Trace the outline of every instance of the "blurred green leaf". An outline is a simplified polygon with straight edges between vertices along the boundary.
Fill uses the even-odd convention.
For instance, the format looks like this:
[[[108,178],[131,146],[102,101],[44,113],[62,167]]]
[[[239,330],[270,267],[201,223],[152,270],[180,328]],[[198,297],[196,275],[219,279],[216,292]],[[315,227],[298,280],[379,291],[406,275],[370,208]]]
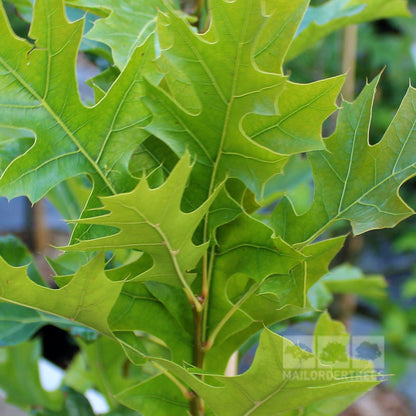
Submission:
[[[408,333],[409,324],[407,319],[406,312],[398,306],[391,306],[385,313],[383,317],[383,323],[385,335],[387,340],[393,344],[400,344],[407,337]]]
[[[403,284],[402,289],[402,296],[407,299],[408,299],[416,297],[416,277],[414,276],[410,278]]]
[[[78,392],[64,385],[61,389],[63,393],[64,399],[63,407],[60,411],[55,411],[47,409],[36,409],[31,411],[29,415],[38,416],[96,416],[87,398]]]
[[[16,237],[12,235],[7,235],[5,236],[0,236],[0,256],[4,258],[7,262],[13,266],[17,267],[27,265],[33,260],[31,255],[27,247]]]
[[[406,0],[330,0],[322,5],[308,8],[294,40],[288,53],[287,60],[292,59],[332,32],[349,25],[385,18],[396,16],[410,16],[407,6]]]
[[[41,354],[41,347],[39,341],[32,341],[5,348],[0,348],[0,388],[7,394],[7,401],[24,409],[28,409],[33,406],[38,406],[57,411],[61,408],[63,401],[62,393],[58,391],[52,392],[48,392],[44,390],[40,382],[38,368],[38,364]]]
[[[344,264],[334,268],[328,273],[323,276],[311,289],[308,293],[308,297],[316,310],[323,310],[327,308],[333,300],[333,294],[352,294],[361,296],[368,299],[383,300],[387,299],[387,282],[383,276],[379,275],[366,275],[357,267],[348,264]]]

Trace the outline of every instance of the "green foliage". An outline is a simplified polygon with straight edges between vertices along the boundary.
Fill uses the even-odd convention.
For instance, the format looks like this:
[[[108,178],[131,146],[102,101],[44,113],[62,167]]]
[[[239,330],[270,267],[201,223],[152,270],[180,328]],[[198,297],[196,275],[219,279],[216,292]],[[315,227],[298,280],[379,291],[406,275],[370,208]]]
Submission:
[[[158,10],[166,11],[166,2],[159,0],[146,0],[139,3],[133,0],[125,1],[114,10],[114,3],[110,0],[105,1],[87,0],[71,0],[66,2],[68,5],[86,10],[105,18],[97,21],[88,33],[87,38],[93,40],[105,43],[111,48],[114,62],[119,68],[124,68],[128,61],[129,56],[137,46],[139,46],[154,29]],[[121,32],[119,30],[120,26],[126,29]]]
[[[279,205],[274,214],[273,220],[276,231],[291,243],[304,244],[314,240],[333,224],[341,220],[349,220],[356,235],[375,228],[391,227],[413,214],[413,210],[399,197],[398,190],[402,183],[415,175],[415,163],[410,155],[415,136],[414,121],[416,117],[415,98],[416,90],[410,87],[397,114],[382,139],[374,146],[369,145],[368,136],[373,100],[377,83],[377,79],[366,87],[354,103],[343,102],[343,106],[340,111],[335,133],[326,140],[327,151],[311,154],[311,160],[315,181],[315,197],[312,206],[308,212],[298,218],[291,208],[287,201]]]
[[[75,75],[75,59],[82,33],[82,21],[67,23],[62,5],[58,2],[47,3],[37,2],[35,6],[34,17],[29,36],[36,40],[36,47],[14,35],[9,25],[3,8],[0,14],[1,35],[5,46],[1,51],[2,85],[1,116],[7,126],[15,128],[22,125],[36,134],[37,139],[27,152],[9,164],[2,177],[1,193],[11,198],[25,193],[32,201],[38,200],[62,180],[84,173],[89,174],[94,183],[94,194],[103,195],[131,189],[132,183],[127,167],[130,156],[139,142],[148,136],[141,127],[147,124],[149,113],[137,98],[143,95],[143,76],[142,63],[147,53],[153,54],[150,40],[135,51],[135,57],[106,97],[95,107],[87,108],[80,102]],[[133,107],[135,116],[141,113],[138,119],[132,120]],[[22,56],[31,57],[27,60],[21,60]],[[153,55],[145,61],[150,64]],[[54,21],[48,24],[48,16]],[[90,204],[97,204],[92,198]]]
[[[116,66],[92,80],[97,102],[89,108],[80,102],[75,74],[76,55],[83,35],[83,21],[68,22],[62,0],[36,0],[29,36],[35,44],[14,35],[3,8],[0,14],[0,120],[1,162],[0,194],[9,197],[25,195],[35,202],[49,193],[67,218],[76,224],[67,253],[52,262],[58,290],[31,280],[30,269],[7,254],[0,261],[0,296],[3,321],[17,327],[4,338],[10,346],[2,363],[10,364],[9,351],[32,347],[32,343],[22,343],[46,320],[55,324],[65,319],[100,333],[96,341],[79,341],[81,352],[69,368],[65,384],[78,391],[69,390],[66,401],[48,402],[48,397],[15,399],[15,384],[2,387],[16,404],[42,406],[38,415],[59,415],[77,408],[79,416],[92,414],[82,395],[90,385],[103,392],[113,414],[129,414],[123,406],[148,415],[252,415],[335,414],[380,381],[367,362],[351,360],[345,353],[344,344],[330,343],[324,355],[305,351],[265,327],[314,310],[307,293],[317,283],[332,291],[358,292],[369,286],[346,269],[347,279],[328,277],[328,265],[343,245],[345,236],[329,238],[325,231],[341,220],[348,220],[355,233],[392,226],[414,213],[397,194],[401,185],[415,174],[415,91],[411,86],[396,116],[382,140],[375,146],[368,145],[368,132],[377,79],[367,86],[354,103],[342,102],[335,133],[325,140],[321,136],[322,123],[335,111],[343,76],[305,84],[291,83],[283,70],[286,57],[306,40],[308,44],[340,26],[368,19],[378,2],[342,2],[346,9],[334,9],[334,1],[322,6],[326,17],[321,27],[313,23],[317,10],[309,8],[306,0],[251,1],[211,0],[209,30],[199,34],[190,22],[195,21],[167,2],[103,2],[75,0],[68,3],[101,16],[88,36],[110,46]],[[222,376],[232,353],[260,331],[260,342],[252,367],[241,376]],[[312,165],[315,194],[311,207],[282,198],[271,216],[263,213],[270,201],[295,189],[305,178],[312,179],[308,162],[302,163],[305,152]],[[324,313],[317,324],[316,338],[346,336],[344,329]],[[379,7],[377,17],[406,13],[404,1],[396,1],[386,8]],[[88,201],[79,177],[86,174],[93,184]],[[335,373],[339,359],[351,365],[348,372],[340,377]],[[284,362],[288,355],[299,360],[288,372]],[[318,378],[311,377],[314,370],[324,375]],[[316,363],[312,369],[304,360]],[[382,287],[379,277],[373,282]]]
[[[41,353],[41,347],[39,342],[32,341],[4,349],[0,349],[0,387],[7,392],[8,397],[8,401],[25,409],[35,406],[44,407],[53,410],[59,410],[63,401],[63,395],[58,391],[52,392],[48,392],[44,390],[40,382],[38,370],[38,363]]]
[[[304,18],[288,54],[288,59],[292,59],[321,39],[330,33],[349,24],[355,24],[395,16],[409,16],[405,0],[392,0],[387,2],[383,0],[331,0],[319,6],[309,8]]]
[[[238,377],[208,376],[205,384],[196,377],[192,377],[181,368],[170,364],[171,371],[188,382],[191,387],[205,398],[209,406],[213,409],[215,414],[236,416],[243,415],[265,416],[273,414],[291,415],[303,410],[307,414],[315,414],[324,409],[329,416],[337,414],[350,403],[351,397],[345,400],[345,396],[358,396],[363,388],[369,388],[370,381],[360,381],[360,376],[354,369],[354,364],[363,371],[367,363],[359,363],[349,359],[350,370],[345,372],[344,377],[337,377],[333,367],[323,363],[316,350],[308,353],[284,338],[266,329],[261,336],[257,353],[251,368],[244,374]],[[347,335],[341,324],[330,320],[329,316],[324,313],[318,322],[315,333],[316,336],[343,336]],[[313,380],[313,375],[317,370],[321,372],[322,378],[318,380]],[[335,355],[330,351],[327,356],[331,361],[335,361]],[[327,404],[329,400],[333,401],[333,405],[329,410]],[[317,363],[311,367],[311,361]],[[281,351],[285,352],[282,358]],[[371,371],[371,366],[366,369]],[[378,382],[374,380],[374,386]]]
[[[359,269],[348,264],[344,264],[334,268],[317,282],[311,289],[308,294],[309,299],[315,308],[319,310],[323,310],[329,306],[333,300],[333,294],[353,294],[361,296],[368,299],[383,300],[386,298],[386,291],[387,283],[384,277],[379,275],[371,275],[367,276]]]

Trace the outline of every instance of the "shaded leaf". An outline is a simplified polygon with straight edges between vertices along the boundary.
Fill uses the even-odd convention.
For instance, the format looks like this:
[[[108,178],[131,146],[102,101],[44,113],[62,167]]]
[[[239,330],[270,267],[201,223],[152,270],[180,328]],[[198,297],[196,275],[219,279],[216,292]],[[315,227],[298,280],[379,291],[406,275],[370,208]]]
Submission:
[[[130,0],[125,0],[121,2],[116,2],[109,0],[72,0],[65,2],[73,7],[78,7],[96,14],[103,16],[104,18],[97,20],[91,30],[87,33],[87,38],[105,43],[111,47],[114,62],[122,70],[126,65],[135,48],[143,42],[149,34],[151,34],[155,28],[156,17],[159,10],[166,10],[166,3],[162,0],[144,0],[140,1]]]
[[[3,173],[5,169],[6,169],[10,162],[30,148],[33,143],[34,139],[33,134],[27,130],[10,128],[0,126],[0,172]]]
[[[327,308],[333,300],[333,294],[353,294],[376,300],[387,298],[387,282],[383,276],[379,275],[365,275],[361,269],[348,264],[344,264],[334,268],[315,284],[308,293],[308,297],[315,308],[321,310]]]
[[[182,305],[183,309],[180,315],[174,316],[169,309],[169,301],[167,306],[158,298],[154,296],[145,283],[136,282],[125,284],[109,318],[109,323],[116,336],[124,346],[134,345],[138,342],[137,337],[133,335],[133,331],[142,331],[156,338],[170,353],[170,357],[173,361],[181,363],[185,361],[191,363],[193,355],[193,338],[192,327],[184,327],[185,323],[191,319],[192,311],[184,292],[179,288],[166,285],[166,290],[171,299],[177,299],[177,307]],[[146,354],[145,350],[140,350],[142,354]],[[140,361],[144,359],[137,357]]]
[[[76,177],[64,181],[60,183],[48,192],[46,196],[47,198],[54,206],[57,209],[64,219],[69,220],[75,218],[79,218],[87,202],[91,192],[91,185],[86,178]]]
[[[29,415],[38,416],[94,416],[95,414],[88,400],[85,396],[71,388],[63,385],[62,390],[64,394],[64,401],[63,408],[58,411],[54,411],[46,409],[36,409],[31,411]]]
[[[278,268],[275,262],[280,262],[283,266],[285,259],[284,254],[274,253],[275,260],[269,259],[268,272],[264,272],[262,267],[258,267],[257,271],[253,272],[256,267],[255,258],[250,257],[249,252],[245,252],[237,263],[229,263],[236,265],[235,270],[225,273],[219,265],[212,283],[209,320],[209,334],[217,330],[218,325],[224,325],[212,349],[207,351],[206,358],[207,368],[223,371],[228,359],[243,343],[247,339],[260,331],[265,327],[313,310],[307,299],[308,290],[328,271],[328,266],[330,262],[343,245],[344,236],[307,246],[298,254],[298,263],[287,269],[286,273],[281,269],[281,274],[277,274]],[[262,252],[258,249],[261,259],[265,259],[264,252],[268,248],[264,247]],[[252,263],[252,269],[246,266]],[[261,281],[254,281],[261,276]],[[249,228],[246,223],[245,228]]]
[[[300,26],[297,34],[289,50],[287,58],[289,60],[293,58],[312,46],[318,41],[333,32],[341,28],[349,25],[361,23],[369,21],[398,16],[404,16],[408,17],[410,14],[407,8],[407,1],[403,0],[330,0],[325,3],[316,7],[309,7]]]
[[[157,374],[157,370],[153,367],[149,365],[145,366],[134,366],[127,358],[122,348],[117,342],[105,337],[100,337],[94,342],[84,342],[79,340],[78,344],[81,350],[79,354],[72,363],[64,378],[64,383],[85,394],[88,389],[93,388],[97,389],[105,398],[111,408],[117,407],[118,403],[115,399],[114,395],[130,386],[153,376]]]
[[[173,416],[185,416],[189,408],[189,402],[183,396],[181,392],[171,380],[162,374],[160,374],[146,381],[121,392],[117,394],[116,398],[123,404],[131,408],[138,410],[144,415],[148,414],[158,416],[172,415]]]
[[[106,398],[111,407],[115,407],[120,402],[132,409],[139,411],[144,415],[185,415],[189,404],[177,386],[150,363],[138,366],[129,361],[120,345],[104,336],[93,343],[81,342],[81,361],[74,364],[65,380],[71,384],[84,384],[85,388],[91,387],[84,380],[91,382]],[[164,348],[145,336],[144,336],[141,340],[141,349],[145,348],[149,355],[163,357],[159,350]],[[118,415],[117,410],[113,414]]]
[[[32,257],[27,247],[16,237],[12,235],[0,236],[0,256],[4,258],[11,265],[16,267],[20,266],[27,265],[32,262]]]
[[[387,282],[383,276],[379,275],[366,275],[358,268],[346,264],[331,270],[327,275],[322,278],[321,282],[333,293],[351,293],[370,298],[378,299],[387,297]]]
[[[207,322],[209,338],[215,336],[216,342],[221,343],[222,337],[228,337],[250,324],[255,320],[245,310],[245,304],[251,296],[256,297],[260,288],[266,284],[267,278],[285,280],[290,270],[304,260],[304,256],[288,245],[278,237],[272,238],[272,230],[261,223],[242,213],[235,221],[220,228],[217,234],[219,248],[215,258],[211,286],[210,311]],[[223,321],[226,316],[228,321]],[[279,295],[284,296],[283,291]],[[288,282],[289,287],[292,282]]]
[[[0,305],[0,346],[16,345],[29,339],[42,327],[46,325],[54,325],[64,329],[68,329],[72,331],[80,331],[82,327],[77,327],[74,323],[64,319],[29,308],[18,305],[2,302]]]

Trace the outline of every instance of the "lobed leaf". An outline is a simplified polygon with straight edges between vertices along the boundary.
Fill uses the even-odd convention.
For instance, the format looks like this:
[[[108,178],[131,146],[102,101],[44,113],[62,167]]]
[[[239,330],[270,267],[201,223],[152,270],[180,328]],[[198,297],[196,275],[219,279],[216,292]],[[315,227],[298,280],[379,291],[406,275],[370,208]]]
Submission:
[[[29,35],[35,41],[34,45],[14,35],[2,6],[0,10],[0,35],[3,40],[0,47],[0,86],[2,93],[0,100],[0,125],[27,129],[34,132],[36,137],[31,148],[11,162],[2,175],[0,182],[0,191],[9,198],[24,194],[34,201],[38,200],[57,184],[67,178],[86,173],[92,177],[94,184],[94,195],[106,195],[131,189],[136,182],[128,173],[128,162],[135,148],[148,136],[141,127],[149,122],[149,113],[141,103],[140,98],[143,94],[142,75],[150,69],[154,48],[151,39],[135,50],[129,64],[106,95],[96,106],[87,108],[80,102],[75,74],[75,60],[82,34],[83,21],[68,22],[65,16],[62,1],[40,0],[35,3],[34,16]],[[148,77],[158,77],[153,70]],[[91,206],[97,204],[96,199],[91,202]]]
[[[233,377],[215,376],[207,375],[205,383],[201,380],[177,365],[161,360],[160,364],[186,383],[203,398],[211,410],[218,416],[240,416],[244,415],[265,416],[276,414],[288,416],[300,412],[307,414],[310,407],[315,409],[324,408],[328,416],[335,415],[349,404],[345,398],[358,397],[378,383],[377,374],[373,372],[370,362],[349,359],[342,376],[336,371],[336,367],[320,361],[321,349],[315,349],[314,353],[308,352],[293,344],[288,340],[266,329],[261,336],[260,343],[253,364],[246,373]],[[318,323],[315,334],[315,341],[320,337],[341,336],[343,343],[346,338],[346,333],[342,331],[342,325],[332,321],[324,314]],[[328,400],[333,400],[335,404],[332,408],[328,406]],[[362,370],[367,378],[360,379]],[[319,370],[320,377],[312,376]]]
[[[151,266],[139,275],[129,276],[128,281],[152,281],[166,283],[187,288],[195,276],[192,272],[207,248],[207,243],[197,246],[192,242],[192,238],[198,226],[208,211],[209,207],[216,195],[215,194],[195,211],[185,213],[181,209],[182,197],[191,171],[190,154],[186,154],[175,167],[166,181],[157,188],[150,188],[146,178],[142,179],[132,192],[103,198],[104,209],[110,212],[105,215],[88,219],[80,220],[83,224],[92,224],[107,225],[118,228],[119,232],[113,235],[80,242],[69,247],[65,250],[113,250],[119,248],[126,248],[138,250],[146,253],[151,256]]]
[[[97,20],[92,28],[87,35],[88,39],[95,40],[106,44],[110,46],[115,64],[121,69],[125,67],[136,47],[142,43],[154,30],[158,10],[166,10],[166,3],[162,0],[143,0],[138,2],[134,0],[125,0],[116,3],[110,0],[71,0],[66,2],[69,6],[80,8],[102,16],[104,18]],[[123,28],[122,32],[119,28]]]
[[[77,322],[108,336],[112,336],[107,320],[109,314],[121,290],[121,284],[117,282],[112,282],[105,276],[103,268],[103,255],[98,255],[86,265],[80,268],[78,272],[73,276],[69,283],[59,289],[51,289],[38,285],[29,279],[26,273],[26,267],[12,267],[0,257],[0,265],[2,272],[0,276],[0,300],[35,309]]]
[[[217,260],[214,276],[212,280],[207,331],[211,339],[218,330],[213,347],[206,353],[206,367],[220,372],[224,371],[228,358],[249,338],[260,331],[265,327],[312,310],[306,294],[309,290],[327,271],[330,262],[343,245],[345,237],[339,237],[307,246],[301,251],[294,251],[276,238],[271,248],[272,240],[261,248],[251,244],[249,238],[245,244],[236,244],[234,249],[225,250],[223,255]],[[246,220],[243,228],[260,235],[261,226],[248,225]],[[235,240],[234,233],[224,233],[228,240]],[[232,222],[228,227],[237,226]]]
[[[314,242],[323,232],[342,218],[351,221],[355,233],[378,227],[392,226],[413,212],[396,194],[402,183],[416,173],[412,158],[415,120],[414,89],[410,88],[393,123],[378,145],[368,145],[368,131],[376,81],[366,87],[355,103],[342,103],[336,132],[327,140],[321,138],[321,124],[336,108],[334,103],[342,84],[342,76],[305,85],[288,82],[282,68],[296,31],[300,42],[316,25],[298,29],[308,5],[308,0],[232,0],[212,0],[210,29],[198,35],[185,16],[164,2],[157,18],[156,35],[151,35],[157,1],[105,3],[92,0],[74,0],[70,3],[103,14],[90,35],[111,45],[121,72],[112,68],[93,81],[97,104],[87,108],[80,102],[74,71],[83,22],[68,23],[61,0],[37,0],[30,35],[35,45],[16,37],[9,26],[4,11],[0,10],[0,34],[5,41],[0,45],[0,116],[2,151],[0,191],[8,197],[26,193],[34,202],[67,178],[87,174],[93,181],[92,195],[79,223],[86,227],[98,225],[105,235],[88,241],[80,231],[73,236],[72,253],[51,264],[62,275],[55,278],[61,288],[54,290],[38,285],[29,279],[25,268],[15,268],[0,258],[0,299],[12,303],[12,308],[25,306],[78,322],[109,337],[81,347],[91,366],[83,371],[109,398],[149,415],[186,415],[194,391],[207,403],[207,413],[228,416],[312,413],[337,414],[348,402],[379,382],[373,373],[364,381],[356,373],[368,369],[367,363],[346,360],[350,365],[345,375],[335,373],[338,345],[319,356],[319,349],[310,354],[268,330],[263,331],[254,363],[247,373],[234,377],[221,376],[229,356],[251,336],[267,326],[313,309],[306,296],[309,290],[327,271],[328,264],[343,244],[344,237]],[[276,178],[292,155],[309,152],[315,179],[315,199],[309,211],[298,217],[286,199],[278,203],[269,228],[248,214],[258,208],[255,201],[270,197]],[[364,18],[367,11],[359,0],[339,3],[331,18],[323,14],[318,36],[340,24]],[[104,253],[89,260],[86,251],[115,251],[132,250],[117,268],[104,267]],[[346,336],[342,327],[323,315],[316,328],[316,336]],[[404,1],[396,0],[379,13],[403,11]],[[327,11],[336,4],[330,1],[320,9],[310,9],[306,17],[311,22],[316,11]],[[122,37],[108,31],[123,20],[127,28]],[[290,352],[299,359],[288,371],[283,359]],[[205,369],[186,369],[184,365],[202,363],[197,354],[205,355]],[[312,370],[322,371],[324,378],[312,379]],[[314,370],[307,365],[307,360],[315,362]],[[308,165],[301,177],[308,177]],[[307,378],[296,377],[301,370]],[[76,205],[67,212],[80,210]]]
[[[157,61],[162,70],[166,66],[184,79],[181,92],[178,86],[167,82],[160,85],[148,84],[149,93],[145,100],[154,117],[146,129],[168,145],[179,157],[187,150],[197,157],[191,180],[193,201],[201,204],[217,185],[229,177],[239,178],[258,197],[262,196],[265,183],[273,176],[279,173],[287,160],[287,154],[323,148],[319,125],[335,108],[333,103],[341,85],[341,78],[336,78],[305,86],[288,83],[281,69],[285,53],[305,10],[307,1],[299,0],[290,3],[280,0],[267,13],[260,3],[244,0],[229,2],[222,0],[212,0],[211,5],[211,26],[205,34],[196,34],[184,18],[171,11],[159,16],[158,37],[161,48],[161,55]],[[281,49],[278,57],[267,53],[258,66],[256,59],[256,47],[272,34],[273,25],[283,22],[282,31],[273,31],[273,40]],[[211,218],[212,228],[231,220],[239,213],[233,208],[221,214],[214,204]],[[300,117],[313,120],[311,132],[306,136],[298,135],[294,127]],[[294,97],[282,105],[280,115],[277,109],[278,98],[283,94]],[[274,68],[267,72],[263,67]]]
[[[350,220],[354,234],[359,234],[372,229],[391,227],[413,214],[413,210],[399,196],[398,191],[403,183],[415,175],[416,165],[412,157],[416,136],[415,122],[416,118],[416,90],[410,87],[394,119],[382,139],[376,145],[369,145],[368,138],[372,106],[378,78],[365,88],[354,103],[344,102],[338,118],[337,128],[334,134],[326,140],[327,151],[314,152],[310,154],[315,183],[315,194],[314,201],[309,211],[300,216],[296,215],[287,200],[282,201],[277,207],[273,215],[273,225],[277,233],[290,243],[304,245],[314,240],[333,224],[341,220]]]

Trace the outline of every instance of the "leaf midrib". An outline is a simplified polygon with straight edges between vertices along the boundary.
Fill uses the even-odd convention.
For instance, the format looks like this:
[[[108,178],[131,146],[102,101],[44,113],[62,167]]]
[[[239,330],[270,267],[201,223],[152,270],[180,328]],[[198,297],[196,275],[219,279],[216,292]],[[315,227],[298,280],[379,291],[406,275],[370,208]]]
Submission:
[[[193,293],[185,278],[177,259],[177,255],[179,251],[182,246],[181,246],[176,250],[176,254],[168,238],[161,228],[159,224],[154,224],[149,220],[145,214],[136,207],[126,206],[128,205],[123,205],[125,208],[134,212],[140,217],[142,217],[147,225],[155,230],[159,235],[162,241],[158,245],[165,246],[168,252],[174,268],[178,278],[183,287],[187,290],[189,294]]]
[[[416,168],[416,162],[399,171],[393,172],[388,176],[378,183],[369,189],[358,198],[356,199],[349,205],[341,211],[338,212],[334,217],[318,230],[309,238],[303,242],[293,245],[298,248],[306,246],[307,245],[318,237],[322,233],[337,221],[342,218],[343,213],[344,214],[355,205],[359,203],[362,199],[395,176],[399,175],[407,170],[412,168]]]
[[[365,102],[363,106],[362,106],[358,120],[354,129],[354,134],[352,142],[352,148],[350,153],[350,157],[348,163],[348,167],[346,176],[343,182],[343,188],[338,207],[338,213],[342,212],[342,207],[344,200],[347,187],[349,183],[349,179],[351,174],[351,170],[353,162],[355,159],[355,149],[358,136],[358,131],[362,121],[366,108]]]
[[[237,69],[239,69],[240,65],[242,49],[244,43],[242,42],[240,37],[238,44],[237,56],[236,56],[233,74],[233,81],[229,101],[226,101],[227,108],[226,113],[224,120],[222,132],[220,141],[217,153],[217,157],[214,163],[211,178],[208,194],[209,198],[212,194],[215,187],[218,168],[220,164],[221,158],[224,152],[223,150],[225,141],[227,134],[231,111],[232,110],[235,98],[235,93],[237,85],[237,81],[239,73]],[[245,35],[247,29],[249,17],[251,14],[247,12],[245,15],[245,19],[243,28],[242,35]],[[208,226],[208,219],[207,217],[204,226],[204,239],[207,240]]]
[[[251,137],[253,140],[257,137],[267,132],[276,128],[283,130],[280,126],[286,121],[298,113],[307,108],[312,106],[312,105],[323,97],[327,96],[329,91],[333,89],[333,87],[331,84],[329,87],[306,103],[296,108],[295,109],[279,119],[277,122],[267,127],[266,127],[251,135]],[[293,137],[298,140],[302,140],[303,138]]]
[[[58,116],[53,109],[49,105],[46,100],[42,97],[34,90],[30,86],[1,56],[0,58],[0,62],[15,78],[36,100],[40,102],[49,114],[64,131],[67,135],[77,147],[93,168],[98,174],[111,192],[112,194],[116,194],[116,191],[111,184],[105,175],[101,170],[96,162],[92,158],[84,148],[69,128]]]

